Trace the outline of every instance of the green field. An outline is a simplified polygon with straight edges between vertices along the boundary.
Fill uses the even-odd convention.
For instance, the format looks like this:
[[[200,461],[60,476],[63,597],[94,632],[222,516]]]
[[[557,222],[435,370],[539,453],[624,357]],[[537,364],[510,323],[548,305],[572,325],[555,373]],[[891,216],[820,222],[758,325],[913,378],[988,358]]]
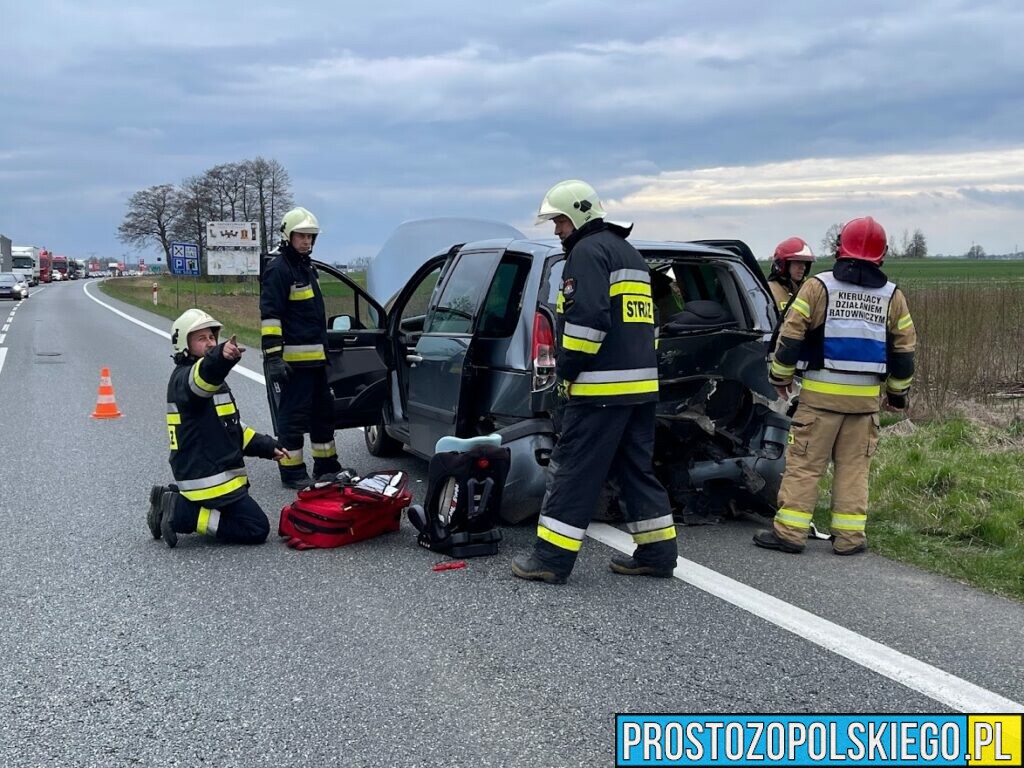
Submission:
[[[1024,282],[1024,260],[997,261],[991,260],[942,259],[891,259],[884,264],[883,270],[891,280],[901,285],[914,284],[940,284],[950,282],[968,283],[981,282],[998,282],[1003,281]],[[829,271],[835,263],[830,259],[819,259],[814,264],[813,273]],[[766,263],[764,267],[766,275],[771,264]]]

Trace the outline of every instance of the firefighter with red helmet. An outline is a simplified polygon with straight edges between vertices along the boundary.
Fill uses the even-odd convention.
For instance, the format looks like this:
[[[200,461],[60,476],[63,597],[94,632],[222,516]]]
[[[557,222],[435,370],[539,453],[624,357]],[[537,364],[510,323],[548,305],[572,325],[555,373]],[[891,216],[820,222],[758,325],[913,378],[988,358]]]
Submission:
[[[780,314],[784,313],[808,276],[815,257],[809,245],[801,238],[795,236],[786,239],[779,243],[774,252],[771,268],[768,278],[769,286]]]
[[[831,460],[834,466],[831,528],[834,554],[849,555],[865,552],[869,467],[879,436],[879,405],[883,395],[888,410],[905,410],[913,374],[916,333],[905,296],[880,270],[887,252],[886,234],[881,225],[869,216],[850,221],[840,231],[835,267],[804,282],[786,315],[769,369],[769,378],[782,397],[787,398],[799,368],[804,383],[789,435],[785,469],[778,497],[778,509],[771,529],[758,532],[753,539],[758,546],[795,554],[804,549],[817,499],[818,481]]]

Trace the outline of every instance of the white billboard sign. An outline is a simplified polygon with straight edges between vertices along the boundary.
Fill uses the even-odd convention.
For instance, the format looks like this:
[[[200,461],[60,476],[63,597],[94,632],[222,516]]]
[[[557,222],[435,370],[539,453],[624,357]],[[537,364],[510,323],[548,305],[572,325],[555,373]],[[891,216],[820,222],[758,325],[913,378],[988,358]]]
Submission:
[[[259,275],[259,250],[251,249],[239,249],[207,250],[207,275]]]
[[[254,221],[248,222],[208,222],[206,226],[207,242],[207,247],[252,248],[260,248],[258,223]]]

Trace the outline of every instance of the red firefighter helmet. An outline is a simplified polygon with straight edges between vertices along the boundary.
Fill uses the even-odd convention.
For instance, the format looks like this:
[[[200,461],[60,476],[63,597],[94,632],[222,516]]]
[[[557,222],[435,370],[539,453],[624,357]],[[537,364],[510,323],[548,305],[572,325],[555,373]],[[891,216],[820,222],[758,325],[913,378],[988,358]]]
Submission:
[[[840,232],[837,253],[837,258],[849,258],[867,261],[879,266],[883,261],[888,249],[886,233],[881,225],[869,216],[854,219],[846,223]]]
[[[802,238],[794,236],[787,239],[779,243],[774,252],[774,260],[778,265],[780,270],[784,269],[786,262],[794,261],[799,262],[813,262],[815,257],[809,245]]]

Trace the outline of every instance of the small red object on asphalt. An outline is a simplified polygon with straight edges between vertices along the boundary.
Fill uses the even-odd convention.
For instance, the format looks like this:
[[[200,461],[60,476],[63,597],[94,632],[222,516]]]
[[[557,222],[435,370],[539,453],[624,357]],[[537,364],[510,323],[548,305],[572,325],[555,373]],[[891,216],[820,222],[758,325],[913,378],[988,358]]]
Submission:
[[[432,567],[432,571],[441,571],[465,568],[467,566],[466,561],[450,561],[438,563]]]

